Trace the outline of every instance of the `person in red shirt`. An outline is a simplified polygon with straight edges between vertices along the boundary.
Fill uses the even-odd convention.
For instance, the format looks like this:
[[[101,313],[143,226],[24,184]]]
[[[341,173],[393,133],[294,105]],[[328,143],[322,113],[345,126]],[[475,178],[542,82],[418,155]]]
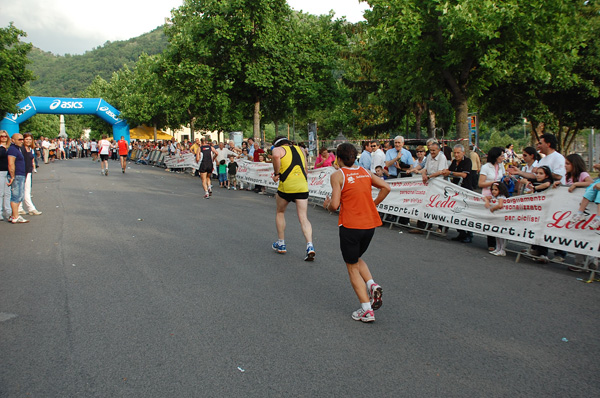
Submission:
[[[352,313],[352,318],[357,321],[370,322],[375,321],[374,312],[382,306],[382,288],[374,281],[368,266],[361,257],[367,249],[374,234],[375,228],[382,225],[376,206],[383,201],[390,191],[390,186],[386,182],[369,171],[355,164],[357,153],[356,149],[352,144],[344,143],[337,147],[337,163],[341,168],[329,176],[332,189],[332,196],[325,199],[323,206],[326,210],[334,211],[339,208],[339,231],[341,252],[346,264],[352,286],[361,304],[361,308]],[[377,197],[373,200],[372,193],[372,186],[379,189]]]
[[[128,156],[129,145],[127,141],[125,140],[123,136],[122,135],[120,139],[118,142],[118,148],[122,170],[122,173],[125,173],[127,154]]]

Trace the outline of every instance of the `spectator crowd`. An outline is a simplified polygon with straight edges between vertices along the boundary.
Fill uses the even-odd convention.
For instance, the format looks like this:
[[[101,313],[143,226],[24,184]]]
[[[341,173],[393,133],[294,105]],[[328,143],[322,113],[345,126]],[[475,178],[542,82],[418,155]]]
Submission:
[[[484,164],[472,146],[469,151],[460,142],[451,147],[434,139],[427,140],[426,144],[408,148],[402,135],[390,140],[367,140],[362,143],[362,150],[356,163],[383,179],[392,179],[419,176],[426,185],[433,178],[445,178],[466,189],[480,191],[486,199],[486,206],[492,212],[500,209],[505,198],[539,192],[561,186],[567,186],[581,206],[571,221],[578,222],[584,219],[587,206],[591,203],[596,214],[600,214],[600,179],[592,178],[581,156],[575,153],[564,156],[557,151],[557,138],[551,134],[542,134],[536,147],[526,147],[517,153],[512,145],[491,148],[485,157]],[[15,134],[11,137],[4,131],[0,131],[0,178],[7,181],[0,190],[2,207],[1,218],[13,223],[27,223],[23,215],[41,215],[31,200],[32,176],[41,162],[47,163],[78,158],[90,158],[94,161],[98,160],[99,143],[95,140],[52,138],[42,137],[35,141],[30,134]],[[243,141],[238,148],[233,141],[217,142],[204,137],[184,142],[170,141],[148,142],[132,141],[129,145],[128,159],[133,150],[137,150],[137,162],[147,163],[151,153],[158,150],[167,155],[195,154],[197,161],[210,165],[209,180],[205,197],[209,198],[212,193],[212,180],[218,180],[219,187],[232,190],[247,189],[263,195],[266,188],[241,183],[237,178],[238,161],[242,159],[254,162],[271,162],[271,150],[266,150],[252,138]],[[335,150],[321,147],[311,167],[318,168],[332,166],[337,168]],[[505,240],[488,236],[487,247],[491,255],[506,256]],[[543,263],[549,261],[549,248],[533,245],[527,253]],[[469,244],[474,237],[471,232],[459,230],[451,240]],[[419,234],[435,227],[420,221],[409,232]],[[110,159],[119,160],[119,149],[116,139],[110,142]],[[567,252],[555,251],[552,261],[563,262]],[[589,224],[592,229],[600,228],[600,215]],[[410,220],[398,217],[395,222],[410,226]],[[308,160],[308,152],[304,143],[298,143],[305,155]],[[577,255],[576,264],[582,263],[582,256]],[[448,229],[437,228],[443,235]],[[600,164],[593,167],[600,172]],[[574,272],[580,269],[571,267]],[[201,150],[208,147],[208,152]]]

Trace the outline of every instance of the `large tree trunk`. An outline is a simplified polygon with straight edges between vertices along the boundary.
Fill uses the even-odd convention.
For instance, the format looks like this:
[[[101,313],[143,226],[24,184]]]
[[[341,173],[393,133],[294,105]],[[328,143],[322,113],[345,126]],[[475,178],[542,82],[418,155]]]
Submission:
[[[415,106],[414,110],[415,120],[416,118],[415,125],[415,134],[417,139],[421,139],[421,124],[422,116],[424,112],[424,104],[422,103],[416,103]]]
[[[434,110],[432,110],[428,105],[427,108],[428,120],[427,129],[428,137],[432,139],[435,135],[436,123],[436,114]]]
[[[157,140],[157,125],[155,122],[153,126],[154,138],[154,142],[158,141]]]
[[[190,141],[193,143],[195,140],[195,117],[193,117],[191,112],[189,109],[187,110],[190,120]]]
[[[255,142],[260,142],[261,140],[260,123],[260,98],[256,97],[254,106],[253,121],[253,135]]]

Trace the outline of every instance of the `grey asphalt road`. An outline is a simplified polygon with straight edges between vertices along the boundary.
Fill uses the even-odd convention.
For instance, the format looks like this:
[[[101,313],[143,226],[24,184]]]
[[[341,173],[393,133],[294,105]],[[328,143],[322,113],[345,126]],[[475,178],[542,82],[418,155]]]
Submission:
[[[317,255],[315,263],[303,262],[304,244],[293,204],[287,213],[287,255],[275,254],[270,247],[275,238],[274,199],[252,193],[215,188],[212,199],[204,201],[199,179],[154,168],[130,164],[124,176],[113,161],[109,177],[100,176],[99,164],[83,159],[43,165],[34,178],[34,202],[43,214],[22,225],[0,224],[0,397],[457,397],[600,397],[600,321],[597,313],[600,283],[583,284],[562,266],[514,262],[514,257],[498,258],[488,255],[480,237],[473,246],[401,233],[397,229],[379,228],[364,258],[384,291],[384,303],[372,325],[353,321],[349,314],[360,306],[349,283],[338,245],[336,216],[318,208],[309,208]]]

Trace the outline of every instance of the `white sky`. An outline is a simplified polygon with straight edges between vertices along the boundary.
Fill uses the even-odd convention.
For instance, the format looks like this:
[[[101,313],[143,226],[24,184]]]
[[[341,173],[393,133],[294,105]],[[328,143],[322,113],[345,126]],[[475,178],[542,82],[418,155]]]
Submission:
[[[98,2],[87,0],[0,0],[0,27],[5,28],[12,21],[17,28],[26,32],[28,36],[22,40],[30,43],[43,50],[62,55],[66,53],[81,54],[102,45],[107,41],[126,40],[150,31],[163,24],[165,19],[170,16],[171,9],[179,7],[184,0],[105,0]],[[337,17],[345,16],[349,22],[363,21],[362,12],[369,7],[367,3],[356,0],[288,0],[288,4],[294,9],[313,14],[326,14],[333,9]]]

